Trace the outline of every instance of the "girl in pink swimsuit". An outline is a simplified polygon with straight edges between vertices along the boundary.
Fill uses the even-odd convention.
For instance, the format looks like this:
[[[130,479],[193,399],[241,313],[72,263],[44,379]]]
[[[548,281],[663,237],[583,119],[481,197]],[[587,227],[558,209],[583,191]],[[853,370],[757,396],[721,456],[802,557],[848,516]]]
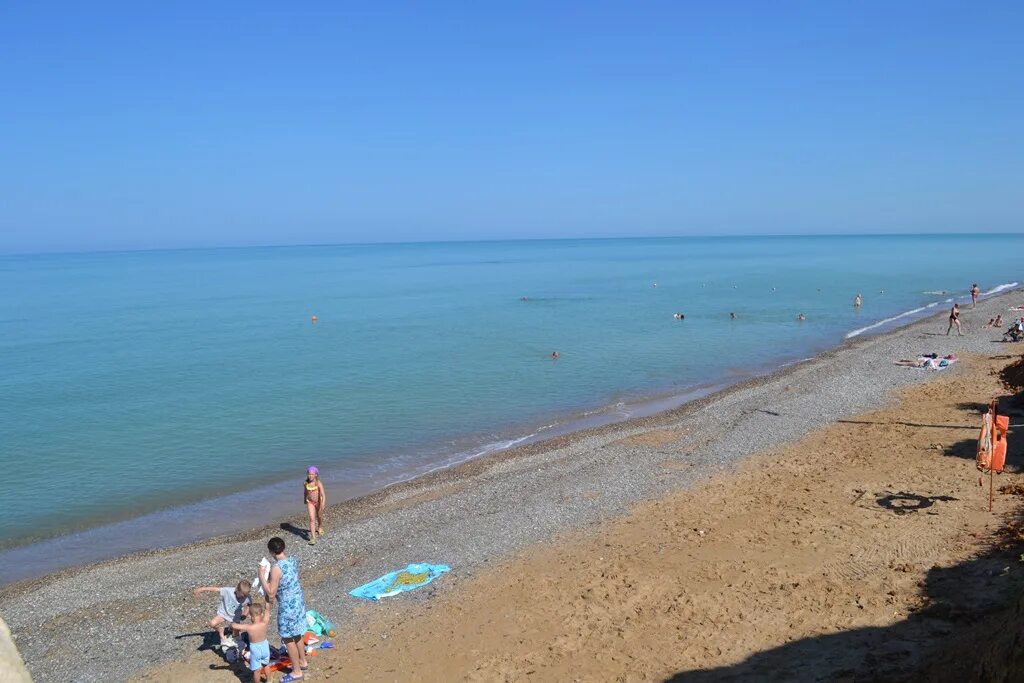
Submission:
[[[319,477],[318,467],[312,466],[307,469],[307,477],[304,483],[304,500],[309,518],[309,544],[315,546],[318,534],[322,535],[324,530],[323,517],[323,511],[326,505],[326,492],[323,484]]]

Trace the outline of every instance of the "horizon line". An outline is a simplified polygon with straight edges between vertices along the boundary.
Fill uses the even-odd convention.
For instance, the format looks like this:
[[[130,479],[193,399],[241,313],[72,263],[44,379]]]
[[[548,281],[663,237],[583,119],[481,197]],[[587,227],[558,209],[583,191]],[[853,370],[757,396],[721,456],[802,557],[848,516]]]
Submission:
[[[376,241],[356,242],[319,242],[284,244],[218,245],[182,247],[148,247],[113,249],[82,249],[26,251],[0,251],[0,257],[23,256],[39,256],[123,254],[190,251],[335,247],[364,247],[439,244],[484,244],[510,242],[557,242],[635,240],[713,239],[814,237],[819,238],[886,237],[937,236],[986,236],[1023,235],[1024,231],[990,232],[922,232],[809,233],[757,233],[654,235],[623,236],[563,237],[498,238]]]

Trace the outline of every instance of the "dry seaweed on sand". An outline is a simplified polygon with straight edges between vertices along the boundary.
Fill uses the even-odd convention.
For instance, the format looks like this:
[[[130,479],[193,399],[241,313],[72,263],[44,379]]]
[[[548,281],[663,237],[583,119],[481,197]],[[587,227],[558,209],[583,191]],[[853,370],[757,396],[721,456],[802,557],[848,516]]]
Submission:
[[[1019,495],[1024,495],[1024,484],[1020,483],[1015,483],[1004,485],[999,487],[998,491],[1002,494]]]
[[[1003,368],[998,374],[1001,382],[1008,389],[1015,392],[1019,392],[1024,390],[1024,355],[1021,358]]]
[[[1009,548],[1015,544],[1024,543],[1024,521],[1013,521],[1006,525],[1000,532],[1005,540],[1004,548]]]

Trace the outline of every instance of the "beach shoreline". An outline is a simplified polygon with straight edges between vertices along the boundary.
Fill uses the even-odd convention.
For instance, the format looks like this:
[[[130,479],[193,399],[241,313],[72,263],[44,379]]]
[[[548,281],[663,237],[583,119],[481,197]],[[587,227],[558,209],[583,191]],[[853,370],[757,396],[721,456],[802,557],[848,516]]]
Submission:
[[[1024,448],[1011,427],[1006,470],[995,477],[996,494],[990,511],[988,489],[974,462],[979,411],[996,395],[1004,415],[1021,416],[1020,402],[1000,382],[1000,371],[1012,363],[1012,357],[991,352],[962,355],[963,369],[893,391],[891,404],[822,426],[794,442],[752,456],[694,488],[639,502],[625,514],[594,526],[562,533],[418,600],[389,599],[337,634],[336,648],[313,661],[317,676],[329,681],[378,680],[438,681],[563,681],[648,680],[699,683],[759,680],[826,681],[1016,681],[1022,648],[1013,634],[1020,615],[1024,574],[1018,567],[1022,549],[1021,460]],[[139,676],[150,683],[170,683],[177,676],[196,678],[210,656],[197,655],[185,663]],[[662,448],[672,451],[673,439],[664,438]],[[209,674],[211,683],[230,679]]]
[[[5,588],[85,567],[161,551],[253,537],[267,532],[282,518],[297,519],[290,515],[292,494],[285,481],[253,490],[244,490],[224,496],[161,509],[63,534],[3,548],[18,569],[0,578],[0,595]],[[449,471],[458,480],[460,470],[478,461],[519,457],[578,436],[582,438],[610,427],[645,426],[648,419],[664,413],[669,419],[678,411],[699,406],[773,378],[803,363],[814,362],[872,337],[886,335],[923,320],[944,315],[942,311],[932,313],[930,305],[879,320],[846,334],[837,344],[819,346],[811,357],[782,358],[744,371],[740,376],[672,391],[637,395],[624,402],[612,402],[586,411],[559,415],[545,428],[538,423],[508,430],[500,436],[512,445],[496,447],[480,438],[473,447],[438,462],[412,468],[409,474],[392,479],[361,482],[352,486],[342,500],[331,505],[330,513],[348,517],[366,507],[373,507],[385,491],[430,484],[435,476]],[[253,526],[227,521],[215,523],[206,521],[216,517],[218,509],[242,504],[253,495],[263,495],[262,523]],[[154,547],[139,547],[141,534],[160,533],[161,529],[174,531],[176,535]],[[983,293],[984,302],[1015,292],[1015,282]],[[103,553],[99,549],[110,543],[124,543],[126,547]],[[473,469],[466,469],[465,476],[472,476]],[[956,300],[970,300],[965,294]],[[323,472],[333,471],[330,465]]]
[[[925,346],[942,353],[991,348],[1001,331],[983,331],[983,323],[1013,291],[981,301],[977,309],[964,311],[970,334],[960,338],[927,331],[942,313],[882,334],[855,338],[815,357],[729,387],[675,409],[578,432],[485,456],[330,507],[328,537],[314,549],[306,549],[296,526],[288,522],[172,548],[139,553],[11,584],[0,589],[0,599],[20,645],[27,641],[26,658],[39,681],[58,674],[63,666],[32,643],[31,634],[59,617],[45,601],[82,581],[95,585],[91,596],[78,596],[66,608],[95,615],[109,601],[107,590],[142,613],[152,593],[175,596],[173,613],[151,617],[172,631],[197,622],[200,611],[184,598],[191,583],[225,582],[225,575],[244,575],[255,562],[268,535],[282,535],[304,564],[304,576],[313,596],[333,594],[408,561],[449,561],[460,574],[562,532],[618,516],[636,502],[693,486],[753,453],[793,440],[816,426],[886,401],[889,389],[927,379],[923,371],[891,367],[891,362]],[[666,468],[657,444],[663,432],[692,441],[686,466]],[[115,672],[105,657],[97,654],[95,671],[115,675],[140,670],[145,657],[128,659]],[[796,404],[819,413],[812,421],[771,407],[777,404]],[[848,389],[846,397],[835,394],[834,382]],[[507,501],[519,499],[522,505],[507,510]],[[355,616],[333,615],[343,624]],[[139,616],[131,626],[150,619]],[[855,366],[867,362],[862,373]]]

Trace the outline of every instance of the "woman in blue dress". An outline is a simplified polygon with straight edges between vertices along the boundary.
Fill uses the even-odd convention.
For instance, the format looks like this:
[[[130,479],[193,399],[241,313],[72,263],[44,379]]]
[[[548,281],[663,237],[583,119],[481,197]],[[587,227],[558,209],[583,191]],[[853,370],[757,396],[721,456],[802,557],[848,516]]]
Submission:
[[[303,593],[300,585],[296,560],[286,555],[284,541],[278,537],[272,537],[266,546],[276,561],[267,578],[263,577],[262,571],[256,572],[264,591],[269,601],[276,601],[278,605],[278,632],[285,644],[292,665],[290,674],[280,681],[286,683],[303,679],[303,674],[308,667],[302,637],[307,629],[306,610]]]

